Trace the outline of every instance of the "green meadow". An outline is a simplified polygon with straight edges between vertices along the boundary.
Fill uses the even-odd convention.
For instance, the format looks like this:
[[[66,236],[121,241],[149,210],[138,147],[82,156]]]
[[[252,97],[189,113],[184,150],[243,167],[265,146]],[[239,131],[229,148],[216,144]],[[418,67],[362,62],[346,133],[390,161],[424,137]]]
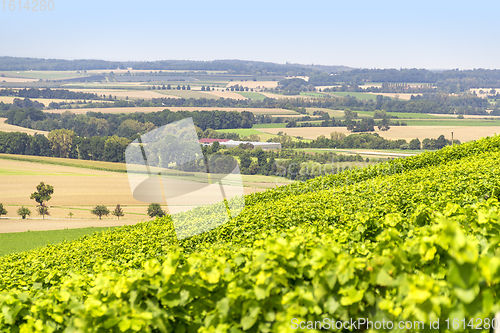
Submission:
[[[32,250],[50,244],[54,245],[62,242],[75,240],[83,236],[92,234],[96,232],[112,229],[114,227],[109,227],[99,228],[91,227],[89,228],[70,229],[43,231],[31,231],[16,233],[0,233],[0,256],[18,252],[22,252]]]

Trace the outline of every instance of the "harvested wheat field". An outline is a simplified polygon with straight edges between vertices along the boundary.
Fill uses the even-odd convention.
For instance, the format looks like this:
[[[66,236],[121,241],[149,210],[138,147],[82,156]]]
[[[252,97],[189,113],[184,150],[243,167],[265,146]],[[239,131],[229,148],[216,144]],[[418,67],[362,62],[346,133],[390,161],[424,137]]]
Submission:
[[[141,112],[145,113],[162,111],[168,108],[166,107],[117,107],[113,108],[92,108],[70,109],[57,109],[43,110],[44,112],[51,113],[62,113],[66,111],[69,111],[75,114],[85,114],[88,112],[114,113],[130,113]]]
[[[441,135],[444,135],[446,139],[451,140],[451,132],[454,132],[454,138],[463,142],[474,140],[484,137],[492,136],[500,132],[500,127],[496,126],[479,126],[475,127],[465,126],[393,126],[387,131],[381,131],[376,128],[375,132],[368,133],[378,133],[381,137],[394,140],[399,139],[404,139],[408,141],[415,138],[423,139],[428,138],[437,138]],[[303,128],[261,128],[260,131],[272,134],[276,134],[279,132],[284,132],[289,135],[294,136],[300,136],[309,139],[314,139],[321,135],[330,136],[330,133],[337,132],[348,135],[354,133],[347,131],[346,127],[307,127]]]
[[[37,79],[24,78],[14,77],[0,77],[0,82],[19,83],[31,82],[40,81]]]
[[[119,172],[111,172],[82,168],[22,161],[0,159],[0,201],[9,213],[0,220],[0,232],[17,232],[31,230],[46,230],[70,228],[111,226],[131,224],[150,219],[146,213],[149,203],[138,201],[132,195],[127,174]],[[30,199],[30,194],[36,191],[36,186],[41,182],[54,186],[54,192],[51,199],[47,204],[50,208],[50,216],[43,219],[37,215],[34,200]],[[112,214],[100,220],[89,212],[97,205],[105,205],[111,212],[115,207],[119,203],[126,215],[118,221]],[[192,208],[197,195],[188,196],[173,205],[162,204],[163,209],[170,213],[175,213]],[[261,178],[255,178],[255,182],[245,182],[244,193],[247,194],[270,187],[281,185],[276,182],[263,183]],[[29,208],[32,213],[29,220],[21,220],[17,214],[17,209],[22,206]],[[229,193],[232,187],[227,187]]]
[[[47,107],[51,102],[60,103],[66,103],[77,102],[77,100],[57,99],[34,98],[33,98],[30,98],[30,100],[40,102],[38,103],[42,103]],[[23,100],[25,98],[23,97],[4,96],[0,96],[0,102],[9,103],[9,104],[13,103],[14,99],[19,99]]]
[[[4,118],[0,118],[0,132],[21,132],[33,135],[36,133],[46,135],[48,134],[48,132],[39,130],[35,130],[22,127],[13,125],[7,124],[4,122],[8,119]]]
[[[220,90],[222,91],[214,90],[216,91],[213,90],[209,92],[204,92],[207,94],[208,94],[221,98],[227,98],[240,100],[244,100],[249,99],[241,95],[236,92],[230,91]]]
[[[368,94],[375,95],[382,95],[387,97],[396,98],[396,97],[402,100],[410,100],[412,95],[416,95],[417,94],[405,93],[378,93],[368,92]]]
[[[488,115],[463,115],[464,119],[492,119],[492,118],[496,120],[500,119],[500,116]],[[456,114],[429,114],[427,115],[441,117],[457,118],[458,115]]]
[[[220,107],[168,107],[169,110],[174,112],[179,111],[216,111],[214,110],[223,111],[235,111],[239,112],[248,111],[257,114],[282,115],[298,115],[298,113],[294,111],[285,109],[271,108],[242,108]]]
[[[276,88],[278,84],[278,81],[254,81],[234,82],[232,81],[227,84],[226,87],[230,87],[235,85],[237,84],[244,87],[252,88],[256,89],[265,88]]]
[[[173,98],[179,98],[173,95],[166,96],[166,95],[155,91],[147,90],[132,90],[110,89],[68,89],[69,91],[78,92],[90,93],[94,93],[98,95],[104,95],[108,96],[110,95],[115,96],[120,99],[125,99],[127,96],[131,99],[143,99],[160,98],[164,98],[168,97]]]

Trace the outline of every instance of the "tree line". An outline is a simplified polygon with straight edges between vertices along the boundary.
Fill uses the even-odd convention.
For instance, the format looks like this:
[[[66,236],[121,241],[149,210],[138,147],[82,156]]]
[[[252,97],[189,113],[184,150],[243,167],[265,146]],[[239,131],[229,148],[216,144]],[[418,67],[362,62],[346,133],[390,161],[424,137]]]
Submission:
[[[237,159],[238,160],[241,173],[249,175],[274,175],[288,178],[294,180],[306,180],[321,175],[314,172],[304,172],[304,167],[311,169],[313,164],[315,167],[328,165],[330,174],[340,172],[348,168],[335,163],[350,162],[370,162],[369,158],[364,159],[359,155],[342,155],[331,152],[312,154],[301,151],[289,149],[271,150],[253,149],[252,144],[242,144],[238,147],[228,149],[216,142],[210,146],[205,146],[201,148],[206,158],[214,168],[214,173],[228,173],[232,171],[232,167]],[[200,164],[196,165],[192,163],[187,165],[182,166],[179,170],[195,172],[204,172],[204,166]]]
[[[73,92],[68,90],[62,89],[55,89],[45,88],[47,89],[31,88],[27,89],[27,88],[16,90],[10,88],[6,89],[0,89],[0,96],[11,96],[27,98],[40,98],[63,99],[93,100],[99,100],[103,98],[95,93],[77,92]]]
[[[376,101],[356,99],[354,96],[313,98],[308,99],[300,98],[277,99],[269,98],[260,101],[256,100],[216,99],[202,98],[198,99],[190,98],[186,99],[180,98],[154,98],[150,101],[140,100],[114,100],[113,96],[100,96],[101,101],[74,105],[67,102],[59,103],[52,102],[49,106],[53,108],[80,108],[128,107],[204,107],[267,108],[278,108],[291,110],[302,114],[306,114],[306,108],[325,108],[339,110],[351,109],[363,111],[385,110],[389,112],[458,114],[469,114],[482,115],[487,114],[486,110],[494,106],[485,98],[481,98],[473,95],[453,96],[446,94],[427,94],[413,95],[410,100],[392,99],[378,94]],[[4,110],[19,107],[33,107],[41,109],[45,108],[43,104],[24,98],[24,100],[16,99],[12,105],[0,102],[0,110]]]
[[[437,139],[432,139],[426,138],[421,141],[417,138],[407,141],[403,139],[394,140],[382,138],[378,133],[361,133],[346,135],[342,133],[334,132],[330,134],[330,139],[323,135],[311,141],[295,141],[289,136],[280,131],[277,137],[268,140],[268,142],[277,142],[281,143],[283,148],[311,148],[356,149],[401,149],[420,150],[418,149],[431,150],[439,149],[452,144],[451,140],[445,139],[444,135],[440,135]],[[460,144],[460,140],[454,140],[453,144]]]
[[[97,60],[74,60],[52,59],[22,58],[20,57],[0,57],[0,68],[6,71],[33,70],[76,70],[111,69],[122,69],[131,68],[143,70],[185,70],[208,71],[223,71],[229,74],[250,74],[259,76],[264,75],[304,76],[314,72],[346,70],[350,68],[343,66],[321,66],[294,64],[280,64],[268,62],[255,61],[235,60],[196,61],[186,60],[137,61],[126,61],[122,62]]]
[[[98,136],[88,137],[81,137],[77,135],[72,131],[64,129],[51,131],[47,137],[40,134],[36,134],[32,136],[25,133],[17,132],[0,132],[0,153],[11,154],[54,157],[100,161],[119,162],[125,162],[124,153],[131,140],[117,136],[103,137]]]
[[[79,136],[87,137],[94,136],[111,136],[115,135],[132,139],[157,127],[187,118],[192,117],[195,124],[203,130],[210,128],[215,129],[252,128],[254,121],[253,113],[246,111],[241,112],[231,111],[183,111],[173,112],[166,109],[162,111],[147,113],[140,112],[125,114],[106,113],[89,111],[84,115],[78,115],[67,111],[61,114],[55,113],[47,113],[34,108],[5,110],[1,115],[7,118],[6,123],[36,130],[51,131],[57,129],[67,129],[73,131]]]
[[[500,70],[496,69],[451,70],[441,71],[432,71],[424,69],[354,69],[349,71],[344,71],[332,74],[324,72],[322,73],[315,73],[310,76],[308,82],[314,86],[343,84],[354,85],[361,85],[367,82],[406,83],[426,83],[431,84],[441,91],[449,93],[457,93],[466,91],[472,88],[480,88],[485,87],[496,88],[500,88]]]

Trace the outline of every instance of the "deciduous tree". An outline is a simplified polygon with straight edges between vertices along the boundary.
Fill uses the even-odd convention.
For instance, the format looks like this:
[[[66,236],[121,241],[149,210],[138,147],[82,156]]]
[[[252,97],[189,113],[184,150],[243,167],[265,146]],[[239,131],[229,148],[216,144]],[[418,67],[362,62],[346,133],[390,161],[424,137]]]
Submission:
[[[69,157],[69,154],[73,145],[73,141],[76,137],[76,133],[70,130],[66,129],[58,129],[52,131],[48,134],[48,138],[52,146],[52,150],[58,155],[65,158]]]
[[[104,216],[108,216],[110,212],[107,208],[107,207],[103,205],[99,205],[97,206],[90,212],[94,215],[99,216],[100,221],[101,219],[101,217]]]
[[[31,194],[30,199],[34,199],[38,204],[38,206],[42,206],[45,202],[50,200],[51,196],[54,192],[54,190],[53,186],[46,184],[43,183],[45,182],[40,182],[40,184],[36,186],[37,191]]]
[[[36,209],[39,215],[43,215],[42,216],[44,220],[45,215],[46,215],[50,216],[49,209],[45,204],[41,204],[43,205],[39,205]]]
[[[123,210],[120,205],[121,204],[117,204],[117,205],[113,211],[110,213],[118,218],[118,221],[120,217],[124,216]]]
[[[162,211],[160,204],[156,203],[151,203],[148,208],[147,212],[150,217],[162,217],[166,215],[166,213],[163,209]]]
[[[0,217],[1,219],[1,215],[6,215],[8,213],[7,210],[2,206],[4,205],[0,203]]]
[[[30,216],[31,215],[31,211],[27,208],[23,206],[18,209],[17,214],[21,216],[23,218],[21,219],[26,219],[26,216]]]

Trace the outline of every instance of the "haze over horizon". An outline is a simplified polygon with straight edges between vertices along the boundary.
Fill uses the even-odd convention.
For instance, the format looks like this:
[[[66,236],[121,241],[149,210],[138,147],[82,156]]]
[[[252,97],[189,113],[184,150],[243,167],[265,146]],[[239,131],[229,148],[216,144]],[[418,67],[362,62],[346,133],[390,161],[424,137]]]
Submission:
[[[293,2],[256,0],[251,3],[228,1],[196,1],[187,3],[154,1],[141,3],[54,0],[54,11],[36,12],[0,10],[0,30],[12,32],[0,35],[0,56],[65,59],[98,59],[116,61],[195,60],[237,59],[283,63],[315,64],[361,68],[408,68],[447,69],[500,68],[498,57],[500,50],[496,20],[500,3],[489,1],[474,5],[449,1],[424,1],[417,4],[392,1],[351,3],[336,1],[314,1],[306,5]]]

